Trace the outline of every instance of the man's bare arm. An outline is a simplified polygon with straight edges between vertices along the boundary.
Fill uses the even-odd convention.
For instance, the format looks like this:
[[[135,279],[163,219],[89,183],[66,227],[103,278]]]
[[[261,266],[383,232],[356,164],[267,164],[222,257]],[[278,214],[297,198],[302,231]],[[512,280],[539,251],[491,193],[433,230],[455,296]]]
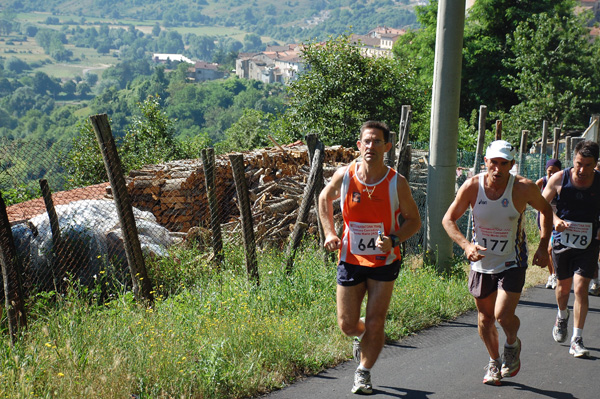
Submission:
[[[448,209],[442,220],[442,224],[450,238],[464,250],[468,260],[474,262],[479,260],[485,257],[478,251],[485,251],[486,248],[472,243],[464,236],[458,227],[456,222],[466,211],[476,198],[480,177],[476,176],[466,181],[461,187],[458,192],[455,199]]]
[[[321,223],[325,236],[324,248],[328,250],[333,251],[340,248],[341,242],[336,233],[333,217],[333,201],[338,198],[339,198],[341,186],[346,168],[340,168],[335,172],[330,181],[321,192],[319,196],[319,214]]]

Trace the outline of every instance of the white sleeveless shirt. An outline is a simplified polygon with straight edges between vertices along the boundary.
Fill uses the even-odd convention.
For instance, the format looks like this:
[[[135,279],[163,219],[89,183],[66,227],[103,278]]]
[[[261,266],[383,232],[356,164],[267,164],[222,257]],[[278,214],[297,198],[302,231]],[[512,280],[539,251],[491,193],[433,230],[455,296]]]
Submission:
[[[488,249],[480,252],[486,257],[478,261],[470,263],[472,270],[487,274],[497,274],[513,267],[527,267],[527,254],[525,238],[525,234],[521,224],[521,214],[516,210],[512,198],[512,191],[515,179],[515,175],[509,174],[509,180],[505,190],[501,197],[496,200],[490,200],[485,193],[485,185],[486,172],[479,174],[479,185],[477,199],[472,209],[473,242]]]

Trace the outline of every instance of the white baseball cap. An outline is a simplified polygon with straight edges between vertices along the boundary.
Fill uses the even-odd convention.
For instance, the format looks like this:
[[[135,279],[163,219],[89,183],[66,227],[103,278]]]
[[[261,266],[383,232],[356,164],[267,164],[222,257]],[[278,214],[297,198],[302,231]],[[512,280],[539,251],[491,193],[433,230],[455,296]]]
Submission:
[[[485,156],[487,159],[498,158],[502,158],[511,161],[513,160],[516,152],[516,150],[509,142],[502,140],[493,141],[487,148]]]

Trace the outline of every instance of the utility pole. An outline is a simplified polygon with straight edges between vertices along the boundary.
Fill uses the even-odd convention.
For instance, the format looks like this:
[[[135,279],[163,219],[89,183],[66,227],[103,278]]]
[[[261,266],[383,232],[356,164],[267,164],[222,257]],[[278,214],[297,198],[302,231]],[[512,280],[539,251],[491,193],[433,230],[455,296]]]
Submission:
[[[427,252],[429,259],[435,261],[439,271],[450,270],[452,255],[452,242],[441,225],[444,214],[455,197],[456,162],[457,146],[462,54],[465,14],[465,0],[440,0],[438,4],[438,14],[435,53],[430,134],[430,154],[427,189]]]

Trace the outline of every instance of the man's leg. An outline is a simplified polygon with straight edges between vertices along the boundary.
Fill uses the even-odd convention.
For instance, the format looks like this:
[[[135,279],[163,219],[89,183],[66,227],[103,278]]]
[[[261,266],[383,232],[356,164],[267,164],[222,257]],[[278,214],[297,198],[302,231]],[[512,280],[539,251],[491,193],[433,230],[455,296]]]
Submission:
[[[498,346],[498,333],[495,324],[495,310],[498,291],[496,291],[484,298],[475,298],[476,305],[478,310],[478,332],[487,349],[491,359],[498,359],[500,356]]]
[[[557,286],[555,290],[556,301],[559,309],[562,310],[566,310],[567,308],[571,288],[573,281],[573,277],[557,281]]]
[[[367,286],[366,281],[357,285],[351,286],[347,286],[337,285],[337,316],[338,324],[343,333],[348,336],[360,336],[365,330],[365,325],[360,319],[361,306],[366,292]]]
[[[495,315],[496,319],[503,329],[507,339],[507,343],[511,345],[515,343],[517,338],[517,333],[520,326],[520,319],[516,316],[515,311],[520,299],[520,293],[510,292],[502,290],[498,290],[495,308]]]
[[[582,276],[576,273],[573,278],[575,300],[573,308],[574,322],[574,327],[576,328],[583,329],[588,311],[589,305],[588,289],[589,283],[591,279]]]
[[[368,295],[365,322],[365,333],[361,341],[361,365],[365,368],[369,369],[373,367],[385,343],[384,326],[394,286],[394,281],[379,281],[368,279],[367,284]]]

